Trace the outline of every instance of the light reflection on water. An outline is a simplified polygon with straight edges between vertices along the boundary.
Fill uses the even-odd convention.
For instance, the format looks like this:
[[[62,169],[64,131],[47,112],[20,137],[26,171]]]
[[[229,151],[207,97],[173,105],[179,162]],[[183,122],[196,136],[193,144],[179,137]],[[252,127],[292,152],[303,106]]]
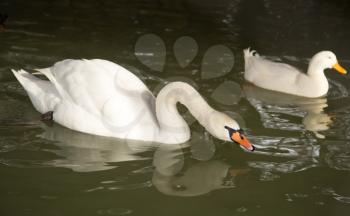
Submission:
[[[286,61],[303,69],[307,67],[308,59],[320,49],[333,49],[345,67],[350,68],[348,51],[349,21],[342,8],[344,5],[340,0],[338,6],[330,1],[304,1],[281,2],[272,0],[257,1],[259,2],[234,0],[214,3],[210,1],[57,1],[57,2],[19,0],[15,8],[9,0],[0,2],[0,9],[10,13],[6,31],[0,33],[0,201],[8,207],[4,213],[22,215],[27,211],[30,216],[58,212],[59,215],[123,215],[123,214],[165,215],[161,213],[178,210],[185,214],[207,215],[209,211],[219,215],[237,214],[259,215],[263,210],[267,214],[292,215],[294,212],[318,212],[318,215],[330,215],[326,213],[343,213],[349,202],[350,126],[349,78],[327,71],[331,88],[327,98],[306,99],[269,92],[244,83],[242,79],[242,49],[251,46],[272,59]],[[186,112],[186,119],[191,122],[192,138],[188,144],[173,146],[110,139],[78,133],[56,125],[45,125],[37,121],[38,115],[8,69],[46,67],[63,58],[105,58],[127,67],[145,82],[155,94],[168,81],[184,80],[194,85],[214,108],[231,113],[243,125],[248,136],[259,147],[253,154],[217,140],[204,131]],[[156,70],[137,58],[135,44],[141,36],[152,33],[163,40],[166,54],[155,60]],[[217,45],[224,45],[233,52],[227,52],[229,59],[234,56],[234,68],[220,77],[203,78],[212,76],[213,68],[203,66],[210,61],[205,58],[216,52],[206,52]],[[191,52],[183,60],[177,40],[185,35]],[[77,212],[77,206],[88,209]],[[18,208],[12,208],[13,203],[19,203]],[[330,30],[328,25],[318,23],[333,23]],[[165,54],[165,51],[160,49],[158,54]],[[40,204],[32,205],[31,199]],[[80,201],[72,201],[71,196]],[[188,199],[175,199],[176,196]]]

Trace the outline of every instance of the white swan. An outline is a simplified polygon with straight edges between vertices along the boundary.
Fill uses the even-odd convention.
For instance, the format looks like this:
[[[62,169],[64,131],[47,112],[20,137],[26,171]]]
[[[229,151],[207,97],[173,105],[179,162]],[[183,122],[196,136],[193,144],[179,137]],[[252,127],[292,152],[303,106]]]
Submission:
[[[329,51],[322,51],[313,56],[309,64],[308,70],[306,74],[287,64],[274,62],[261,57],[249,48],[244,50],[245,67],[244,78],[255,85],[267,89],[300,96],[312,98],[324,96],[328,92],[329,86],[326,76],[324,74],[324,69],[333,68],[342,74],[346,74],[346,70],[338,64],[335,54]]]
[[[15,76],[27,92],[35,108],[42,114],[53,112],[52,119],[56,122],[64,126],[77,131],[103,136],[172,144],[184,143],[190,139],[190,131],[189,127],[178,111],[176,106],[178,102],[186,106],[194,117],[216,138],[227,141],[234,141],[249,150],[253,151],[254,147],[244,136],[237,122],[224,113],[213,110],[193,87],[183,82],[175,82],[167,84],[159,93],[156,99],[141,80],[124,68],[106,60],[95,59],[93,60],[66,60],[56,63],[53,67],[37,70],[47,77],[49,81],[40,79],[23,70],[16,71],[12,70]]]

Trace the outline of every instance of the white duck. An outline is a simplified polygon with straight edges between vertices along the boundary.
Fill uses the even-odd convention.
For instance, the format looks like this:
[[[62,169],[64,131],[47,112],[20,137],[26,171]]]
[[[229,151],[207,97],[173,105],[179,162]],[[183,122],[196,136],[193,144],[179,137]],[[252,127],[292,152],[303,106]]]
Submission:
[[[256,52],[248,48],[244,50],[245,68],[244,78],[255,85],[270,90],[311,98],[320,97],[326,94],[329,88],[328,80],[324,74],[324,69],[333,68],[342,74],[346,74],[346,70],[338,64],[337,59],[334,53],[330,51],[322,51],[313,56],[309,64],[307,73],[304,73],[289,65],[271,61],[259,56]]]
[[[103,136],[172,144],[184,143],[190,139],[190,131],[189,127],[178,111],[176,106],[178,102],[186,106],[194,117],[216,138],[227,141],[234,141],[249,150],[253,151],[254,147],[244,136],[237,122],[224,113],[217,111],[210,107],[197,91],[191,85],[181,82],[170,83],[163,87],[156,98],[139,78],[121,66],[105,60],[95,59],[93,60],[66,60],[56,63],[53,67],[37,70],[47,77],[49,81],[40,79],[23,70],[16,71],[12,70],[15,76],[27,92],[36,110],[58,123],[73,130]]]

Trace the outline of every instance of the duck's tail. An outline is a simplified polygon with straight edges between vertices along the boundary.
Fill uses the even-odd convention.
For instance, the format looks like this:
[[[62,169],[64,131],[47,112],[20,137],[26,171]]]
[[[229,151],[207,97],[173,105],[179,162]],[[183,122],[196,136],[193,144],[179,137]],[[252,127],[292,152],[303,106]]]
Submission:
[[[259,57],[259,54],[254,50],[252,50],[249,46],[248,48],[243,50],[245,65],[245,70],[247,70],[247,69],[251,63],[251,59],[252,57],[256,58],[254,57]]]
[[[250,57],[259,57],[259,55],[256,50],[253,50],[249,47],[243,50],[244,56],[245,60],[246,59]]]

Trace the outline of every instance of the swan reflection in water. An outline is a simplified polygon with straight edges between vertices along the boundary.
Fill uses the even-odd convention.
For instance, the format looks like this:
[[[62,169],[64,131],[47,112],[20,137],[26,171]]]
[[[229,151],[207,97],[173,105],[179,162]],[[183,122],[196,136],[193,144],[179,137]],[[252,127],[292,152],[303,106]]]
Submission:
[[[45,130],[41,137],[56,142],[58,149],[50,150],[62,158],[54,160],[49,164],[58,167],[63,167],[71,169],[77,172],[91,172],[112,169],[118,166],[116,162],[143,160],[150,160],[150,158],[140,156],[142,152],[148,151],[152,151],[153,157],[153,163],[145,161],[143,165],[147,168],[152,164],[154,169],[144,169],[152,172],[151,183],[160,192],[168,195],[179,196],[195,196],[208,193],[213,190],[226,188],[230,188],[234,186],[234,178],[239,175],[245,174],[250,170],[246,168],[233,168],[228,164],[222,161],[211,159],[215,152],[214,143],[207,139],[202,137],[200,133],[194,132],[191,141],[194,145],[190,146],[185,144],[179,145],[158,145],[137,141],[122,141],[76,132],[55,124],[49,127],[45,126]],[[129,183],[125,177],[125,182],[119,182],[118,188],[127,188]],[[185,160],[186,151],[191,152],[192,156]],[[139,185],[148,186],[144,182]],[[192,163],[187,165],[189,159]],[[199,160],[207,160],[203,162]],[[137,169],[134,173],[138,173]]]
[[[121,162],[139,160],[144,160],[149,159],[140,155],[140,153],[147,151],[154,148],[154,144],[146,142],[138,142],[130,140],[123,140],[112,138],[98,136],[77,132],[63,127],[57,124],[53,124],[49,126],[44,125],[44,131],[40,136],[45,139],[54,141],[58,148],[58,149],[50,150],[62,158],[51,161],[50,164],[59,167],[66,167],[78,172],[88,172],[112,169],[116,166],[107,163],[117,162]]]
[[[202,132],[193,131],[191,142],[183,145],[157,145],[150,143],[112,139],[75,132],[55,124],[50,127],[45,127],[41,137],[54,141],[57,148],[49,150],[62,157],[50,162],[51,166],[68,168],[78,172],[91,172],[112,169],[122,166],[128,166],[129,172],[114,177],[119,180],[111,179],[106,184],[102,182],[95,186],[99,190],[126,190],[153,186],[161,193],[172,196],[196,196],[206,194],[214,190],[234,188],[239,177],[248,175],[254,178],[257,170],[261,181],[271,181],[283,174],[297,172],[321,165],[320,150],[324,156],[333,155],[325,161],[330,167],[336,169],[348,169],[348,166],[339,161],[339,156],[344,157],[344,153],[334,149],[334,143],[321,151],[319,145],[309,145],[305,142],[301,145],[294,144],[284,146],[297,154],[275,154],[273,148],[265,150],[269,158],[259,156],[259,149],[255,153],[247,152],[242,154],[257,154],[246,161],[242,158],[237,158],[234,165],[218,159],[216,146],[211,137]],[[138,163],[142,168],[118,163],[128,161],[130,162],[144,160],[144,162]],[[142,175],[141,182],[131,184],[130,179],[133,175]],[[273,160],[274,155],[284,160]],[[232,147],[232,151],[240,151]],[[141,155],[149,155],[148,157]]]
[[[243,91],[246,98],[255,109],[259,112],[263,125],[267,128],[291,131],[299,131],[305,129],[314,133],[317,138],[323,139],[325,136],[319,132],[327,131],[332,121],[329,115],[324,112],[324,109],[328,106],[327,102],[327,98],[307,98],[290,95],[267,90],[260,88],[248,83],[243,86]],[[292,116],[302,118],[302,125],[292,122],[290,118]],[[284,115],[288,115],[284,119]]]
[[[152,183],[158,190],[164,194],[174,196],[197,196],[209,193],[214,190],[231,188],[235,187],[235,177],[246,174],[251,170],[247,167],[235,167],[225,162],[218,160],[201,161],[192,159],[185,159],[184,154],[184,149],[177,145],[167,146],[163,145],[158,148],[154,155],[153,164],[155,168],[152,179]],[[203,148],[200,154],[208,155]],[[191,153],[193,154],[195,150],[191,149]],[[206,150],[211,151],[211,148]]]

